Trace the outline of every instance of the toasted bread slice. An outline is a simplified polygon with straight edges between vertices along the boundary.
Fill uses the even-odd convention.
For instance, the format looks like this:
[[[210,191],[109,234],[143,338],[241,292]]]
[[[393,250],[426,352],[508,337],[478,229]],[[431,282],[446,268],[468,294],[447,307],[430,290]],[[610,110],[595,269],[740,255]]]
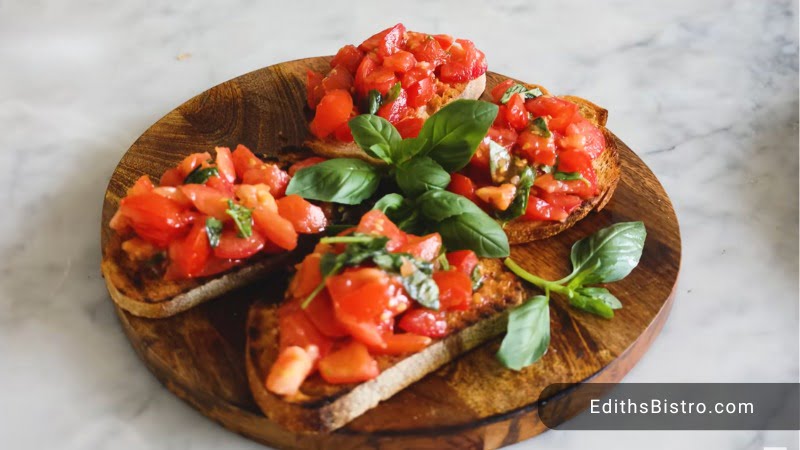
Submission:
[[[450,335],[433,343],[421,352],[406,356],[377,356],[381,372],[375,379],[357,384],[337,385],[327,384],[317,373],[306,380],[297,395],[287,399],[269,392],[265,387],[266,377],[279,352],[278,306],[259,302],[253,305],[248,316],[246,358],[248,379],[255,400],[266,416],[283,427],[296,432],[310,433],[331,431],[341,427],[396,393],[461,355],[503,332],[507,321],[507,311],[525,300],[528,294],[521,282],[496,259],[482,259],[483,285],[475,294],[472,308],[468,311],[448,313],[448,324],[453,331]]]
[[[423,118],[433,114],[447,104],[458,99],[478,99],[484,91],[486,83],[486,74],[468,82],[451,85],[443,84],[442,92],[429,102]],[[325,140],[313,139],[308,140],[303,144],[319,155],[330,158],[359,158],[377,164],[383,164],[383,162],[369,156],[353,142],[347,143],[330,138]]]
[[[571,96],[562,96],[562,98],[578,105],[580,111],[583,116],[603,132],[606,143],[606,148],[600,156],[593,161],[593,166],[597,175],[599,194],[592,198],[586,200],[562,222],[544,221],[531,221],[519,218],[507,223],[504,228],[510,244],[518,244],[547,238],[566,230],[585,217],[593,210],[601,210],[611,198],[621,176],[620,157],[613,138],[605,127],[608,115],[607,111],[597,105],[579,97]]]

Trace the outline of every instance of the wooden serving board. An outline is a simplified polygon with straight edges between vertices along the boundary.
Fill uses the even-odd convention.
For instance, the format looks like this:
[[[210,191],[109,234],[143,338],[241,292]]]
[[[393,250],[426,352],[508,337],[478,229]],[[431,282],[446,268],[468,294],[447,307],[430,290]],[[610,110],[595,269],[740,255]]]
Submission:
[[[557,279],[569,272],[569,250],[573,242],[615,222],[644,220],[648,234],[640,264],[626,279],[609,286],[624,305],[613,320],[605,320],[570,308],[562,297],[555,296],[551,302],[552,339],[548,353],[536,364],[519,372],[503,369],[494,358],[500,340],[492,341],[446,366],[376,407],[344,428],[330,435],[302,436],[289,433],[264,417],[250,396],[244,362],[246,308],[257,298],[282,299],[287,273],[279,273],[262,282],[168,319],[154,320],[135,317],[117,308],[120,321],[135,350],[153,373],[171,391],[223,426],[261,443],[280,448],[480,449],[502,447],[546,431],[537,414],[537,400],[543,389],[552,383],[618,382],[642,356],[664,324],[670,309],[680,266],[681,249],[678,222],[667,195],[651,170],[623,143],[615,137],[622,161],[623,175],[614,198],[602,212],[592,213],[570,230],[546,240],[513,247],[511,256],[527,269],[545,278]],[[329,57],[292,61],[257,70],[214,87],[179,106],[148,129],[129,149],[114,172],[105,197],[102,221],[102,246],[110,236],[107,225],[125,191],[143,173],[155,178],[192,152],[211,151],[217,144],[233,148],[240,142],[267,158],[295,152],[306,137],[305,69],[326,70]],[[489,72],[486,92],[505,77]]]

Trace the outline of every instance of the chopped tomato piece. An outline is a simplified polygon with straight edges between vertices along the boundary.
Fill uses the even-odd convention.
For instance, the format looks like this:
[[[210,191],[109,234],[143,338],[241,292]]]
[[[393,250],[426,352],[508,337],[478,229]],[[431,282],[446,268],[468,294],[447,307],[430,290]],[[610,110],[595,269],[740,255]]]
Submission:
[[[268,390],[278,395],[289,396],[297,394],[301,385],[311,372],[313,368],[316,357],[313,356],[314,351],[309,352],[298,346],[290,346],[282,350],[277,359],[270,369],[265,385]]]
[[[416,60],[411,52],[403,51],[397,51],[397,52],[384,58],[383,62],[383,66],[399,73],[404,73],[412,69],[416,64]]]
[[[161,187],[153,188],[153,192],[174,201],[184,208],[189,208],[192,206],[192,202],[185,196],[181,190],[175,187],[167,186],[159,186]]]
[[[239,178],[243,178],[244,175],[249,169],[260,166],[264,163],[245,146],[240,143],[232,153],[232,157],[236,173]]]
[[[399,81],[392,69],[380,66],[375,68],[364,77],[363,82],[360,87],[356,82],[356,88],[360,95],[364,96],[368,94],[370,90],[376,90],[382,95],[386,95],[392,87]],[[369,58],[365,58],[364,61],[370,60]]]
[[[196,209],[204,214],[214,217],[220,220],[227,220],[231,218],[226,212],[228,208],[228,203],[229,197],[217,190],[204,185],[192,184],[183,185],[178,188],[194,205]]]
[[[553,136],[549,137],[543,137],[527,130],[520,133],[517,141],[519,153],[527,159],[529,163],[550,166],[556,164],[556,148]]]
[[[494,87],[491,91],[491,95],[494,102],[499,104],[503,96],[508,89],[516,83],[513,79],[507,79]]]
[[[435,311],[423,308],[417,308],[406,312],[401,318],[397,326],[407,332],[434,338],[440,338],[447,335],[448,329],[444,311]]]
[[[424,78],[407,87],[408,95],[408,102],[409,106],[416,108],[424,106],[434,97],[435,93],[434,82],[429,78]]]
[[[268,239],[269,241],[286,250],[294,250],[297,246],[297,242],[298,236],[291,222],[281,216],[277,213],[266,208],[256,208],[252,213],[253,222],[262,235]]]
[[[126,218],[126,222],[132,227],[138,236],[164,249],[173,240],[185,233],[188,223],[184,214],[185,210],[178,203],[152,192],[123,198],[120,203],[120,214]]]
[[[592,158],[588,153],[582,150],[567,150],[560,152],[558,163],[558,171],[563,172],[580,172],[592,165]]]
[[[353,341],[323,358],[319,363],[319,368],[320,374],[325,381],[332,384],[358,383],[369,380],[377,377],[380,372],[377,362],[369,353],[365,345],[357,341]]]
[[[270,186],[263,184],[257,184],[253,185],[245,184],[241,184],[235,187],[235,195],[241,204],[250,209],[263,208],[274,212],[278,212],[278,207],[276,201],[272,195]]]
[[[363,52],[353,45],[345,45],[340,49],[331,61],[330,66],[333,68],[340,65],[346,68],[351,74],[355,74],[359,64],[364,55]]]
[[[326,158],[318,157],[310,157],[296,163],[289,167],[288,172],[289,176],[294,176],[296,172],[307,167],[310,167],[319,163],[326,161]]]
[[[518,93],[512,95],[506,105],[505,114],[505,118],[509,125],[519,131],[524,129],[528,126],[529,118],[528,119],[529,114],[525,107],[523,97]]]
[[[509,183],[505,183],[499,186],[488,186],[480,188],[475,191],[475,195],[483,201],[491,205],[499,211],[505,211],[510,205],[513,200],[516,193],[516,186]]]
[[[390,239],[385,248],[389,251],[394,251],[407,242],[406,234],[398,228],[384,213],[378,210],[371,210],[362,217],[355,231],[360,233],[384,236]]]
[[[187,236],[182,239],[173,240],[170,244],[168,253],[171,267],[170,267],[172,274],[179,274],[180,278],[188,278],[196,276],[201,273],[211,253],[211,249],[205,227],[205,220],[201,220],[195,222]]]
[[[499,144],[505,147],[509,147],[514,144],[518,140],[518,136],[517,132],[513,129],[505,128],[501,128],[491,127],[487,133],[487,137]]]
[[[212,254],[207,261],[205,266],[197,276],[200,277],[205,277],[215,275],[224,272],[241,263],[241,260],[227,259],[218,258]]]
[[[290,284],[289,289],[289,293],[294,297],[303,300],[322,282],[322,277],[320,267],[321,254],[316,252],[307,255],[301,263],[296,266],[297,271]]]
[[[335,66],[322,81],[322,85],[326,93],[334,90],[341,89],[349,92],[353,84],[353,76],[344,66]]]
[[[166,187],[170,186],[174,187],[179,186],[184,183],[183,182],[185,178],[181,170],[177,168],[169,169],[163,173],[158,184],[162,187]]]
[[[370,353],[378,355],[398,355],[416,353],[427,347],[433,341],[430,337],[409,333],[396,334],[392,333],[382,336],[387,346],[384,348],[369,348]]]
[[[221,234],[218,246],[213,249],[214,256],[224,259],[245,259],[255,254],[263,248],[265,243],[264,237],[256,230],[252,230],[252,236],[245,238],[239,237],[235,229],[225,228]]]
[[[424,79],[430,80],[432,85],[435,83],[434,75],[432,70],[423,67],[419,64],[415,68],[405,73],[402,79],[401,83],[401,87],[405,89],[409,89],[413,85],[418,82]]]
[[[442,310],[466,310],[469,306],[472,293],[472,284],[470,276],[461,271],[455,270],[439,271],[433,273],[433,278],[439,288],[440,296],[440,306]]]
[[[463,175],[457,173],[451,174],[451,180],[447,189],[452,192],[465,197],[474,202],[476,198],[474,185],[471,179]]]
[[[467,275],[471,276],[479,262],[477,255],[471,250],[457,250],[459,251],[448,252],[446,256],[451,267],[464,273]]]
[[[337,127],[334,132],[334,136],[338,141],[345,142],[353,142],[354,140],[352,133],[347,122],[346,122]]]
[[[326,290],[322,290],[306,307],[305,312],[311,321],[323,335],[334,338],[348,336],[349,334],[346,328],[337,321],[332,301]],[[306,299],[303,296],[301,300]]]
[[[292,346],[298,346],[303,348],[316,347],[321,355],[326,355],[330,350],[332,345],[332,341],[321,333],[314,325],[302,309],[300,309],[297,302],[292,302],[282,305],[279,309],[279,345],[282,350]]]
[[[226,147],[216,147],[216,158],[215,162],[221,178],[232,185],[236,180],[236,173],[230,149]]]
[[[562,181],[556,180],[555,179],[552,174],[545,174],[536,178],[534,182],[534,186],[544,192],[553,193],[558,192],[565,193],[569,192],[569,185]]]
[[[445,63],[448,58],[447,52],[443,49],[441,43],[432,36],[421,33],[417,33],[409,32],[409,49],[418,61],[424,61],[432,64],[435,68]]]
[[[398,94],[397,98],[390,102],[381,105],[381,106],[378,110],[377,115],[384,118],[393,124],[398,123],[403,117],[408,109],[407,102],[407,95],[406,91],[401,89]]]
[[[274,197],[279,198],[285,195],[286,188],[290,180],[288,173],[273,164],[265,164],[263,163],[259,166],[251,168],[245,172],[242,178],[242,183],[251,185],[264,184],[270,187],[270,192]]]
[[[363,268],[328,277],[325,282],[333,302],[336,317],[341,324],[357,339],[372,346],[385,347],[380,328],[380,323],[390,318],[392,313],[387,314],[390,299],[394,296],[396,288],[390,281],[388,275],[379,269]]]
[[[561,193],[554,193],[552,194],[544,192],[537,195],[549,204],[554,207],[563,209],[568,215],[582,204],[582,200],[579,196]]]
[[[409,117],[402,120],[395,125],[395,126],[402,138],[414,138],[418,136],[421,130],[424,123],[424,119],[420,118]]]
[[[307,85],[307,104],[311,110],[316,109],[316,107],[325,94],[325,90],[322,84],[324,76],[312,70],[307,70],[306,74],[307,80],[306,87]]]
[[[234,184],[227,181],[220,177],[216,176],[210,176],[206,182],[205,185],[211,188],[215,189],[224,195],[228,197],[234,197]]]
[[[562,221],[566,219],[568,215],[564,209],[551,205],[544,200],[531,194],[526,211],[523,216],[525,219],[532,220],[551,220]]]
[[[471,41],[462,39],[457,39],[455,44],[450,49],[451,57],[450,61],[442,65],[439,69],[439,77],[441,81],[449,83],[456,82],[466,82],[476,78],[484,74],[487,69],[487,65],[484,53],[477,49]],[[464,50],[463,53],[457,51],[458,46]]]
[[[195,153],[188,156],[182,160],[178,167],[182,173],[184,178],[188,175],[195,169],[199,166],[206,165],[212,160],[210,153],[206,152],[201,153]]]
[[[310,203],[298,195],[293,194],[282,198],[277,201],[277,205],[279,214],[290,222],[297,233],[310,234],[318,233],[324,230],[327,225],[327,219],[322,209],[319,207]]]
[[[393,54],[398,51],[399,47],[404,44],[404,38],[406,30],[403,24],[399,23],[394,26],[378,33],[365,40],[359,47],[360,50],[367,52],[375,49],[379,55],[385,57]]]
[[[577,105],[561,98],[549,96],[542,96],[526,101],[526,108],[536,117],[544,117],[549,116],[548,124],[548,128],[553,131],[563,134],[569,125],[582,119],[579,111]]]
[[[311,132],[318,138],[324,138],[331,134],[334,130],[349,119],[353,106],[353,100],[349,92],[344,90],[334,90],[326,93],[316,108],[316,114],[310,125]]]
[[[574,134],[578,134],[584,136],[584,142],[583,149],[592,159],[597,157],[606,149],[605,137],[601,131],[587,120],[582,118],[581,119],[571,124],[567,129],[567,135]]]
[[[398,253],[408,253],[417,258],[428,261],[433,261],[439,254],[442,244],[442,239],[439,233],[432,233],[425,236],[421,236],[408,235],[407,242],[394,251]]]
[[[443,50],[447,51],[451,47],[455,41],[455,39],[453,36],[445,34],[437,34],[432,37],[439,43]]]
[[[134,184],[131,188],[128,189],[126,195],[130,196],[147,193],[153,191],[154,186],[148,175],[142,175]]]

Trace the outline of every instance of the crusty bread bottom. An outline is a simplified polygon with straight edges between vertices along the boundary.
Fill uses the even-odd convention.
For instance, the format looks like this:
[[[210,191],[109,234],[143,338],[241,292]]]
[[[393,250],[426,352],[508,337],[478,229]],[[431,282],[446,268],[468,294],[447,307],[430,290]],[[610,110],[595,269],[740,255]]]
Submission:
[[[298,395],[290,399],[285,399],[266,390],[265,385],[266,376],[279,353],[278,306],[258,302],[252,306],[248,316],[246,360],[248,378],[251,390],[257,403],[267,417],[286,428],[296,432],[328,432],[341,427],[383,401],[447,363],[504,331],[508,310],[526,299],[529,293],[518,279],[497,260],[482,260],[485,283],[475,294],[484,300],[463,313],[453,313],[448,321],[456,331],[445,338],[433,343],[423,351],[407,356],[381,356],[377,358],[382,373],[373,380],[354,385],[330,385],[314,374],[305,382]]]

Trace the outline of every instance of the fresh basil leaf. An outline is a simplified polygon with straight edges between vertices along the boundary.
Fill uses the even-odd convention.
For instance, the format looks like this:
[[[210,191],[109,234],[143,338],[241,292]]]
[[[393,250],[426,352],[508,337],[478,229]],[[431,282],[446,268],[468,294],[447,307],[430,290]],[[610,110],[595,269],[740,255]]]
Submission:
[[[429,157],[425,156],[418,156],[411,159],[407,162],[397,166],[395,175],[397,184],[404,193],[410,197],[416,197],[430,190],[441,190],[446,188],[450,182],[450,174],[445,171],[439,164]]]
[[[608,289],[599,287],[584,287],[577,289],[577,293],[580,295],[602,301],[612,309],[621,309],[622,305],[619,299],[611,293]]]
[[[378,209],[385,213],[390,220],[402,230],[408,233],[417,234],[422,231],[418,209],[413,200],[403,198],[402,194],[394,193],[390,193],[378,200],[372,209]]]
[[[438,190],[433,190],[425,193],[417,198],[417,204],[422,215],[426,218],[434,222],[440,222],[450,217],[466,213],[478,213],[483,212],[478,206],[466,198],[457,194],[448,191]]]
[[[410,264],[414,267],[414,271],[407,275],[401,277],[401,283],[410,297],[422,305],[430,309],[438,310],[440,306],[438,286],[432,278],[433,268],[433,264],[429,262],[417,259],[412,255],[404,253],[389,253],[384,250],[384,253],[376,256],[372,258],[374,263],[380,268],[386,271],[402,274],[401,268],[405,264]]]
[[[615,316],[613,310],[606,302],[599,298],[586,296],[578,294],[574,294],[569,298],[570,305],[574,307],[599,316],[607,319],[611,319]]]
[[[391,149],[385,144],[378,143],[372,145],[366,153],[371,156],[382,160],[388,164],[392,164]]]
[[[348,123],[355,142],[362,149],[370,155],[374,144],[380,144],[385,145],[390,157],[390,161],[394,161],[392,154],[395,148],[402,139],[399,133],[396,129],[390,122],[383,118],[372,114],[362,114],[351,119]]]
[[[476,291],[482,287],[483,283],[483,278],[482,269],[480,264],[476,265],[471,274],[470,277],[472,283],[472,287],[473,291]]]
[[[401,90],[401,84],[402,83],[398,82],[391,87],[387,93],[386,98],[380,103],[388,103],[393,101],[397,99]]]
[[[188,174],[185,178],[183,184],[204,184],[210,177],[215,176],[219,176],[219,172],[217,167],[209,167],[203,168],[202,166],[198,166]]]
[[[369,114],[376,114],[380,107],[382,102],[382,96],[378,90],[372,89],[368,93],[364,101],[365,102],[364,106],[362,110],[367,112]]]
[[[550,341],[550,321],[549,306],[547,297],[540,295],[532,298],[520,306],[510,311],[508,319],[507,333],[502,342],[499,350],[496,355],[499,361],[506,367],[518,371],[538,361],[547,351]]]
[[[522,171],[514,198],[509,206],[506,210],[496,212],[498,218],[505,222],[510,221],[524,214],[527,208],[531,189],[535,179],[535,173],[530,166],[526,166]]]
[[[494,121],[498,111],[497,105],[482,101],[461,99],[450,103],[441,109],[426,120],[420,132],[418,137],[425,139],[426,143],[420,154],[429,156],[438,163],[447,171],[452,173],[466,166],[481,141]]]
[[[297,171],[289,183],[286,191],[286,195],[297,194],[303,198],[352,205],[356,205],[373,195],[377,189],[380,181],[380,174],[378,168],[362,160],[351,158],[335,158]]]
[[[529,128],[533,133],[541,137],[546,138],[551,138],[552,134],[549,129],[546,120],[542,117],[536,117],[532,122]]]
[[[581,180],[584,178],[580,172],[556,172],[553,174],[553,178],[560,181]]]
[[[395,164],[400,164],[410,159],[419,153],[421,149],[425,146],[427,141],[426,139],[417,137],[418,138],[406,138],[399,142],[394,148],[393,155]]]
[[[218,247],[223,227],[223,222],[213,217],[208,217],[206,220],[205,228],[208,240],[211,247],[213,248]]]
[[[507,103],[514,94],[519,93],[523,95],[523,99],[532,99],[543,95],[539,87],[535,87],[531,89],[527,89],[524,85],[520,84],[514,84],[508,88],[500,99],[500,103],[503,104]]]
[[[237,233],[240,238],[248,238],[252,236],[252,211],[244,206],[235,203],[229,199],[228,202],[228,209],[226,209],[226,214],[233,218],[235,224],[237,229]]]
[[[389,211],[393,211],[399,209],[403,204],[404,198],[401,194],[397,193],[390,193],[387,194],[377,201],[373,207],[373,209],[379,210],[385,214]]]
[[[450,249],[455,250],[466,249],[473,250],[478,256],[494,258],[508,256],[510,251],[506,234],[497,222],[481,211],[480,213],[465,213],[445,219],[439,224],[437,228],[442,237],[443,243]]]
[[[510,168],[511,160],[511,155],[508,149],[492,140],[489,140],[489,153],[490,175],[492,179],[495,183],[499,183],[503,181]]]
[[[573,272],[559,282],[565,282],[577,276],[581,276],[581,283],[585,285],[618,281],[626,276],[637,266],[642,254],[646,234],[646,230],[642,221],[636,222],[622,222],[603,229],[591,236],[580,240],[573,245],[571,252],[571,259],[573,267]]]

